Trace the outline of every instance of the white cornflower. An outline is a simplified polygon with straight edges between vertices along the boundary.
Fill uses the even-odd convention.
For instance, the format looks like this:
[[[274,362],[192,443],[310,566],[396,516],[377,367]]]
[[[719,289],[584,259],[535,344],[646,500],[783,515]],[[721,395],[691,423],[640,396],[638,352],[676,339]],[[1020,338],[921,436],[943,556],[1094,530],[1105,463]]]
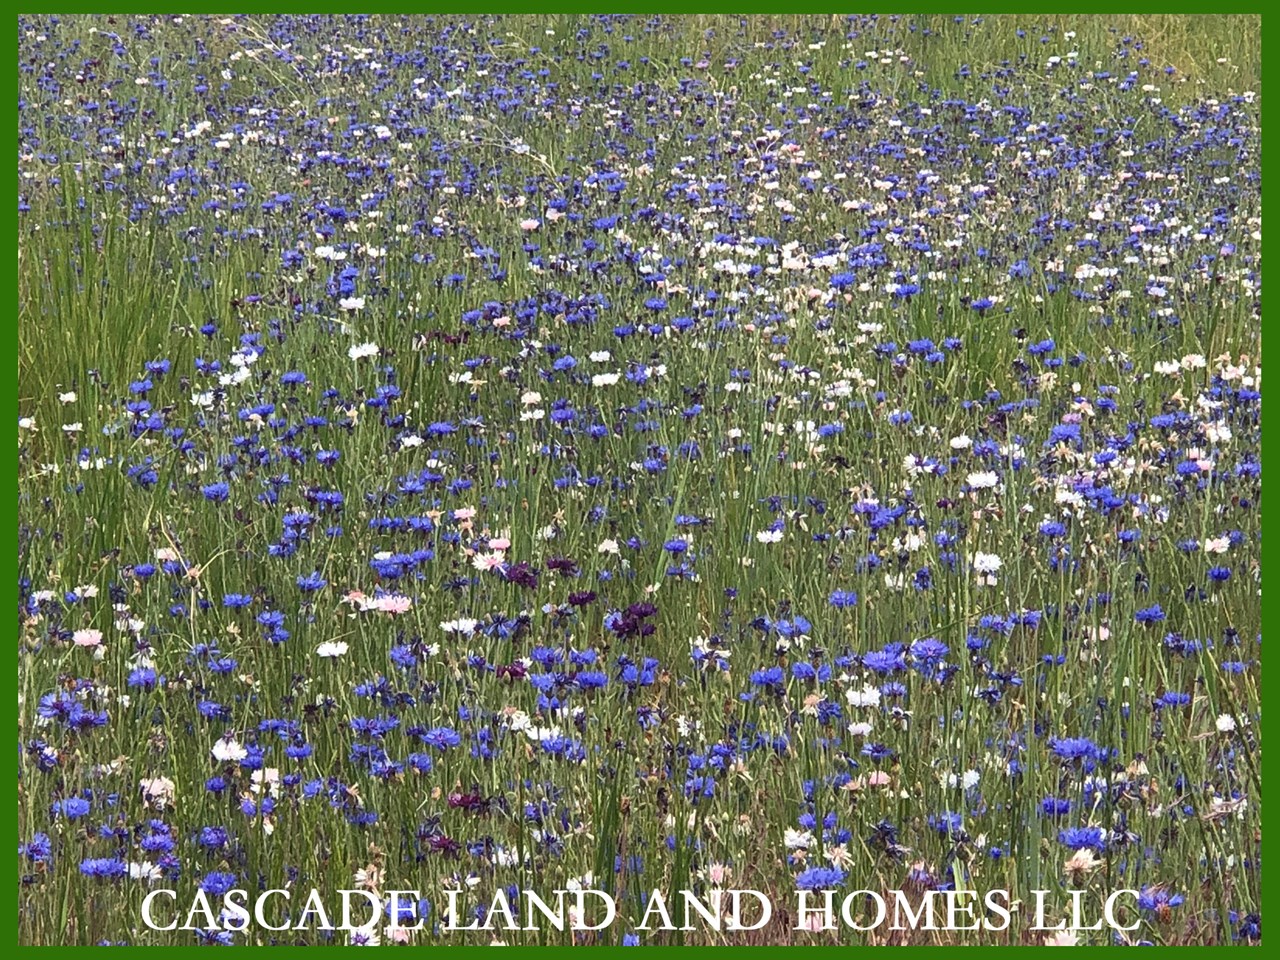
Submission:
[[[996,487],[999,483],[999,477],[997,473],[993,471],[979,471],[968,474],[966,482],[969,487],[975,489],[988,489]]]
[[[848,703],[854,707],[874,707],[879,704],[881,695],[877,688],[869,684],[864,684],[861,690],[850,687],[846,692],[845,697]]]
[[[439,624],[441,630],[446,633],[457,633],[468,635],[472,634],[478,624],[477,620],[469,618],[459,618],[454,620],[442,622]]]
[[[979,552],[975,552],[972,557],[972,565],[974,572],[978,575],[977,579],[980,584],[995,585],[998,581],[997,574],[1002,566],[1002,560],[998,555]]]
[[[793,828],[787,828],[784,833],[784,845],[789,849],[798,849],[807,848],[812,845],[814,841],[814,837],[812,833],[805,831],[800,831]]]
[[[349,348],[348,355],[350,359],[355,360],[378,355],[380,349],[377,344],[370,342],[360,344],[356,344]]]
[[[1227,552],[1231,545],[1230,539],[1225,536],[1206,539],[1204,543],[1203,548],[1205,553],[1216,554],[1222,554]]]
[[[149,882],[154,882],[160,879],[163,875],[163,870],[158,866],[153,864],[149,861],[144,861],[140,863],[136,862],[129,862],[129,875],[131,879]]]
[[[973,556],[973,566],[975,571],[981,573],[995,573],[1002,567],[1002,561],[999,555],[977,552]]]
[[[952,788],[959,786],[965,790],[971,789],[977,785],[980,779],[980,775],[977,770],[970,769],[959,775],[952,773],[948,774],[947,781],[947,785]]]
[[[221,762],[237,762],[247,757],[247,750],[233,737],[228,735],[216,741],[211,751],[214,758]]]
[[[316,649],[316,654],[323,658],[335,658],[343,656],[348,652],[349,646],[345,641],[327,641],[318,645]]]

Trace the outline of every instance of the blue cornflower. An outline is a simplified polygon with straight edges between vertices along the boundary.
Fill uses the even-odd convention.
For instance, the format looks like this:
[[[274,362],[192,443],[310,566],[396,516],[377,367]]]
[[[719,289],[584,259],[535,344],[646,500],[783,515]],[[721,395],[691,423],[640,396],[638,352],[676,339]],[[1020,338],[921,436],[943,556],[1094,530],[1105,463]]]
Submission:
[[[1097,745],[1087,738],[1051,738],[1049,742],[1050,749],[1058,758],[1066,760],[1089,759],[1099,759],[1103,752]]]
[[[79,869],[83,875],[99,879],[117,879],[126,876],[128,872],[128,864],[120,858],[89,858],[82,861]]]
[[[1168,889],[1162,886],[1154,887],[1144,886],[1139,892],[1137,903],[1140,908],[1147,911],[1158,912],[1165,908],[1171,909],[1182,904],[1185,898],[1182,894],[1171,894]]]
[[[88,814],[90,810],[90,802],[80,797],[71,797],[55,802],[52,806],[52,814],[61,815],[70,820],[78,819]]]
[[[229,486],[225,481],[212,484],[201,486],[201,492],[205,499],[211,502],[223,502],[227,500],[229,496]]]
[[[462,740],[461,734],[451,728],[445,727],[437,727],[420,734],[420,739],[428,745],[442,751],[458,746]]]
[[[1059,843],[1073,850],[1085,848],[1101,850],[1106,847],[1106,833],[1102,828],[1094,826],[1066,828],[1059,831],[1058,838]]]
[[[858,598],[857,593],[852,591],[837,590],[832,592],[829,598],[830,605],[837,608],[844,608],[856,605]]]
[[[847,876],[845,872],[836,867],[814,866],[803,870],[796,878],[796,889],[801,890],[820,890],[836,888],[843,884]]]
[[[306,592],[313,592],[322,589],[327,585],[327,581],[323,579],[319,572],[316,571],[311,574],[303,576],[299,576],[296,581],[298,588]]]
[[[1139,610],[1135,613],[1135,619],[1137,623],[1147,625],[1163,621],[1166,617],[1165,613],[1158,603],[1150,607]]]

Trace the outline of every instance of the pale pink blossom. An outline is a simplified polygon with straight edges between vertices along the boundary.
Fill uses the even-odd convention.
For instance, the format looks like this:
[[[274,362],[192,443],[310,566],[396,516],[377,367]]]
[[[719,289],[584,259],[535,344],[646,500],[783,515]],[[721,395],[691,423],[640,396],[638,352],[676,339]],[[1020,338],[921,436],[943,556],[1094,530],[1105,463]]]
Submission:
[[[1062,929],[1053,932],[1045,937],[1044,945],[1049,946],[1074,946],[1078,945],[1078,935],[1074,930]]]
[[[92,628],[79,629],[73,633],[73,642],[76,646],[90,648],[96,648],[102,643],[103,637],[102,631]]]
[[[360,609],[365,609],[365,604],[368,598],[362,591],[356,590],[350,590],[342,598],[340,602],[349,604]]]
[[[391,614],[401,614],[407,612],[412,606],[413,600],[409,597],[398,594],[386,594],[375,598],[367,602],[363,608]]]

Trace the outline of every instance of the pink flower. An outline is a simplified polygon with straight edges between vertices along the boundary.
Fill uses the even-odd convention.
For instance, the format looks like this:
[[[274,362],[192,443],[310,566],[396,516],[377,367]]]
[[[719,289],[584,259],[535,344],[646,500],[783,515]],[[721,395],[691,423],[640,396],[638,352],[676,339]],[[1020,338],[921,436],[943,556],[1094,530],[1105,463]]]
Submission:
[[[397,594],[390,594],[377,597],[366,605],[364,609],[371,609],[391,614],[400,614],[408,611],[412,606],[412,599],[406,596]]]
[[[489,547],[496,551],[505,551],[509,549],[511,544],[509,539],[504,537],[491,538],[488,543]]]
[[[366,606],[367,597],[362,591],[356,590],[351,590],[344,595],[341,602],[350,604],[363,610]]]
[[[1078,945],[1078,935],[1072,930],[1063,929],[1055,931],[1045,937],[1044,945],[1049,946],[1074,946]]]
[[[811,933],[820,933],[827,929],[824,917],[814,913],[809,913],[805,919],[803,929]]]
[[[91,628],[74,631],[73,638],[73,642],[76,646],[90,648],[95,648],[99,646],[103,639],[103,635],[102,631]]]

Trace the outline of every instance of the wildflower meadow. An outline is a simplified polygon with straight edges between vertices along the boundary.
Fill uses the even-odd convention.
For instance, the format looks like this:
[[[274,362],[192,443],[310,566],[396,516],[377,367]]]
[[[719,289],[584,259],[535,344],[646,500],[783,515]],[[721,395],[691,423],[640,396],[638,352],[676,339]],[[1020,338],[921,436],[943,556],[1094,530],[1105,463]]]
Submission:
[[[476,16],[21,16],[18,20],[18,932],[20,944],[1255,944],[1261,941],[1261,351],[1260,18],[1243,16]],[[721,914],[744,890],[759,893],[736,923]],[[339,890],[370,918],[344,928]]]

